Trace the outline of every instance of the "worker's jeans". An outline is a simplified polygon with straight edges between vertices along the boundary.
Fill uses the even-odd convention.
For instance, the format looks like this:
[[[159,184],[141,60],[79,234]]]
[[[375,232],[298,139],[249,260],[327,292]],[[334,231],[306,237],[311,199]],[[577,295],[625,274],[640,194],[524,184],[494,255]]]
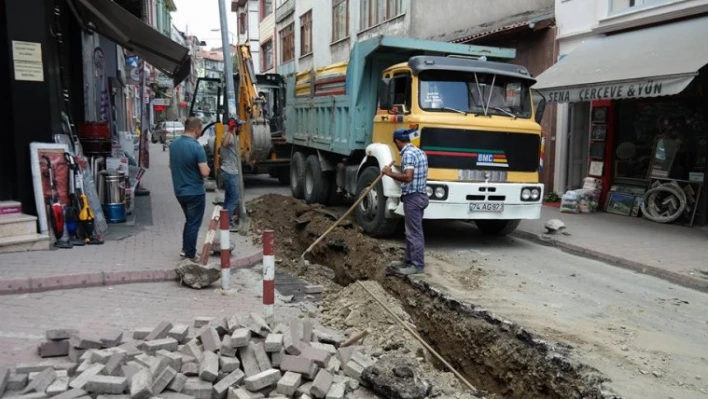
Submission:
[[[202,222],[205,209],[205,194],[200,195],[182,196],[177,197],[183,211],[186,219],[183,230],[183,238],[182,249],[187,259],[192,259],[196,257],[196,249],[198,234]]]
[[[411,264],[419,270],[423,269],[425,264],[424,257],[424,244],[423,219],[424,211],[429,204],[429,200],[426,194],[420,193],[413,193],[402,196],[404,206],[406,247],[404,260],[406,264]]]
[[[224,202],[224,208],[228,210],[231,218],[233,218],[235,212],[238,207],[239,203],[239,182],[238,175],[229,173],[222,170],[222,178],[224,186],[225,193]]]

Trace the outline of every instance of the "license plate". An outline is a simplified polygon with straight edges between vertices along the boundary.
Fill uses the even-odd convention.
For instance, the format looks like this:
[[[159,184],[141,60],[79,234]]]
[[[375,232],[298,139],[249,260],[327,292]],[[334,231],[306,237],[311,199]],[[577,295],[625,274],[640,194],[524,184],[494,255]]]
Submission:
[[[469,208],[471,212],[503,212],[504,208],[504,203],[470,203]]]

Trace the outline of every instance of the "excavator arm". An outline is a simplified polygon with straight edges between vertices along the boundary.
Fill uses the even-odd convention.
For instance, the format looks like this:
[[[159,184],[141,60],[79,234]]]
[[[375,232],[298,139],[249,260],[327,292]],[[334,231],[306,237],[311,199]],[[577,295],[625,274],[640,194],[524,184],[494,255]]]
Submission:
[[[260,96],[249,45],[243,44],[237,46],[237,60],[239,68],[238,107],[238,118],[247,122],[240,129],[240,143],[242,160],[246,163],[254,163],[269,158],[272,148],[272,142],[270,126],[264,114],[263,109],[266,100]]]

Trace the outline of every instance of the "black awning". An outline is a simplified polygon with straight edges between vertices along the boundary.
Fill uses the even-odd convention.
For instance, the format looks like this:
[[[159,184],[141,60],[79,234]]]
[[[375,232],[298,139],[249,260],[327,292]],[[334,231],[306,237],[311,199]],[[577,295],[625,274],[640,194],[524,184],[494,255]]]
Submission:
[[[84,27],[105,36],[121,46],[133,52],[156,68],[173,78],[174,84],[178,85],[191,73],[191,62],[188,49],[170,39],[151,27],[111,0],[70,0],[79,19]]]

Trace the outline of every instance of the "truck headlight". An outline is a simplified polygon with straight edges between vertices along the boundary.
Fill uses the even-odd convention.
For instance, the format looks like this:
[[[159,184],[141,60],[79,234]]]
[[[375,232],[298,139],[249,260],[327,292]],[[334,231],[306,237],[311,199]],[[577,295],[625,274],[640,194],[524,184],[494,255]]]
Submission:
[[[432,197],[434,193],[434,191],[432,187],[430,186],[426,186],[426,193],[428,197]]]
[[[531,190],[527,188],[524,188],[521,192],[521,199],[524,201],[528,201],[531,197]]]
[[[540,197],[540,189],[536,188],[533,188],[531,191],[531,199],[534,200],[534,201],[539,199]]]
[[[435,188],[434,193],[435,197],[439,199],[441,199],[445,197],[446,192],[444,187],[440,186],[439,186]]]

